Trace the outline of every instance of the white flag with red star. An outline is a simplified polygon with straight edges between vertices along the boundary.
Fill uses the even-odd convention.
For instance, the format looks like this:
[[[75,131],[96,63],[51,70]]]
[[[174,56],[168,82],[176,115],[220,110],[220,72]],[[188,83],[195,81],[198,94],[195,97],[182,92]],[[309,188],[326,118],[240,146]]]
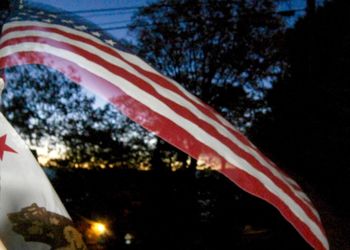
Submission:
[[[0,238],[7,249],[23,250],[28,249],[86,249],[81,236],[74,227],[66,210],[42,169],[24,142],[9,123],[4,116],[0,112]]]

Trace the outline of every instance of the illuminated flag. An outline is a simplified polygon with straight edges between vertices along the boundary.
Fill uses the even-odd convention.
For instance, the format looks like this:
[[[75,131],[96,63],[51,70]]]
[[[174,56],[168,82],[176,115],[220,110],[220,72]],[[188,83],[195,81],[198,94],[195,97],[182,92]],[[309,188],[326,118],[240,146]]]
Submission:
[[[8,250],[16,249],[27,250],[31,249],[35,250],[40,249],[86,249],[80,234],[73,226],[73,224],[67,212],[42,169],[24,142],[0,112],[0,222],[0,249],[4,249],[4,245]]]
[[[310,245],[317,249],[329,249],[328,243],[318,214],[308,197],[303,193],[298,184],[293,181],[260,152],[252,143],[220,115],[186,90],[176,82],[162,75],[135,55],[124,52],[115,47],[117,43],[105,34],[88,25],[79,23],[75,19],[71,19],[67,13],[51,13],[34,9],[27,9],[17,13],[3,26],[0,49],[0,68],[29,64],[40,64],[57,70],[73,81],[100,95],[120,109],[123,113],[136,122],[202,163],[218,171],[247,192],[265,200],[276,207],[281,213],[298,231]]]

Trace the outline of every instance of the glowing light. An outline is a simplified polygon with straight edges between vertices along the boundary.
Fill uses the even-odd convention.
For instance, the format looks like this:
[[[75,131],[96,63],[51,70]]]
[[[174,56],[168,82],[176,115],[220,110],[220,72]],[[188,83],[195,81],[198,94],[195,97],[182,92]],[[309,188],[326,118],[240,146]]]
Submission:
[[[103,223],[96,222],[92,224],[92,229],[95,234],[100,235],[105,234],[107,232],[107,228],[106,227]]]
[[[125,240],[125,244],[130,245],[131,244],[133,239],[134,239],[134,236],[132,234],[128,233],[127,233],[124,238]]]

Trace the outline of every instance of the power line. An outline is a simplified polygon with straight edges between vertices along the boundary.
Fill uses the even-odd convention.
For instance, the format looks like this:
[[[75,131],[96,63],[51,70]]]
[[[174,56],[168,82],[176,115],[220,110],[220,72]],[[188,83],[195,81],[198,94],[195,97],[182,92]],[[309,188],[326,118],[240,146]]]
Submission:
[[[296,12],[302,12],[307,10],[304,8],[300,8],[302,9],[295,9],[289,10],[277,11],[276,14],[280,14],[282,16],[291,16],[295,15]],[[116,30],[127,29],[130,27],[126,25],[123,26],[119,26],[104,28],[101,27],[100,31],[101,30]],[[145,25],[138,25],[134,27],[145,27]],[[119,22],[121,23],[126,22],[128,21],[122,21],[124,22]],[[117,21],[114,23],[118,23]]]
[[[102,27],[99,29],[89,29],[89,31],[99,31],[104,30],[102,31],[114,30],[118,30],[127,29],[130,27],[126,26],[115,26],[117,27],[112,27],[102,28]]]
[[[117,30],[128,29],[128,26],[120,26],[118,27],[114,27],[106,28],[102,29],[107,31],[110,30]]]
[[[101,12],[118,11],[132,10],[136,10],[145,6],[131,6],[129,7],[122,7],[112,8],[94,9],[80,10],[76,11],[72,11],[69,13],[77,14],[90,13]]]
[[[284,10],[276,11],[276,14],[280,14],[279,15],[287,17],[287,16],[291,16],[295,15],[296,12],[305,12],[306,10],[306,8],[301,8],[299,9],[294,9]]]
[[[108,15],[113,15],[117,14],[122,15],[131,14],[135,12],[134,11],[146,6],[139,5],[139,6],[120,7],[110,8],[90,9],[83,10],[71,11],[64,13],[60,12],[56,12],[56,13],[61,15],[82,14],[91,14],[93,15],[84,16],[88,18],[91,17],[103,16]],[[301,11],[305,11],[305,9],[292,9],[288,10],[278,11],[275,13],[279,14],[284,15],[292,15],[293,13]],[[159,7],[169,7],[172,5],[166,4],[161,4],[163,5],[159,5]],[[198,5],[204,5],[206,4],[202,3]],[[116,13],[114,12],[119,12],[118,11],[122,13]],[[97,14],[92,14],[95,13]]]
[[[138,6],[119,7],[112,8],[108,8],[92,9],[81,10],[73,11],[69,11],[69,13],[54,12],[52,13],[63,14],[77,14],[92,13],[101,12],[120,11],[126,11],[124,10],[134,11],[139,9],[143,7],[145,7],[145,5],[140,5]],[[170,7],[174,5],[168,4],[160,4],[159,7]],[[209,5],[209,3],[193,3],[198,6],[203,5]]]
[[[125,12],[121,12],[117,13],[113,12],[109,13],[99,13],[93,14],[87,13],[88,15],[84,16],[86,15],[80,15],[85,18],[97,17],[104,16],[118,15],[122,16],[120,15],[130,15],[134,13],[134,11],[127,11]],[[70,13],[66,15],[71,15]]]
[[[100,26],[107,25],[120,24],[124,24],[130,22],[130,19],[126,20],[112,21],[110,22],[100,23],[96,24]]]

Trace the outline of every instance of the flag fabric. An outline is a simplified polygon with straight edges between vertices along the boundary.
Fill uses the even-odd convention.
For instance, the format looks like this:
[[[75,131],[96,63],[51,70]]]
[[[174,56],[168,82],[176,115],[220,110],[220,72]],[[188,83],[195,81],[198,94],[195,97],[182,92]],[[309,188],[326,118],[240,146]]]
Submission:
[[[6,249],[1,240],[0,238],[0,250],[6,250]]]
[[[197,160],[200,164],[204,164],[220,172],[245,191],[263,199],[276,207],[314,249],[329,249],[328,242],[319,216],[310,200],[295,181],[290,178],[268,159],[244,136],[219,114],[196,97],[188,92],[180,85],[174,81],[162,75],[138,57],[132,54],[121,51],[116,46],[116,42],[105,34],[88,25],[79,23],[64,12],[60,14],[32,9],[17,12],[3,27],[0,46],[0,68],[31,64],[40,64],[57,70],[72,80],[106,99],[120,109],[123,113],[136,122]]]
[[[86,249],[80,234],[74,227],[69,215],[42,169],[24,142],[8,122],[4,116],[0,113],[0,216],[0,249],[28,250],[47,249]]]

